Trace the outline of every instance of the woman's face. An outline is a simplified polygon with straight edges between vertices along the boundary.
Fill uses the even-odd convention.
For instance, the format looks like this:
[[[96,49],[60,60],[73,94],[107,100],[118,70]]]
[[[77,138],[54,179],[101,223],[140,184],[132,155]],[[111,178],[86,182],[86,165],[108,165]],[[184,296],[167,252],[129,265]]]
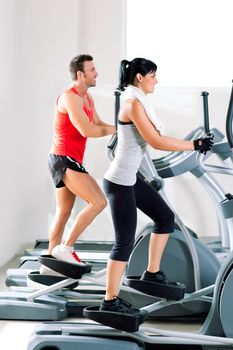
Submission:
[[[138,87],[142,89],[145,94],[151,93],[155,92],[154,91],[155,86],[158,82],[156,75],[156,72],[151,72],[149,73],[148,73],[144,76],[140,75],[139,85]]]

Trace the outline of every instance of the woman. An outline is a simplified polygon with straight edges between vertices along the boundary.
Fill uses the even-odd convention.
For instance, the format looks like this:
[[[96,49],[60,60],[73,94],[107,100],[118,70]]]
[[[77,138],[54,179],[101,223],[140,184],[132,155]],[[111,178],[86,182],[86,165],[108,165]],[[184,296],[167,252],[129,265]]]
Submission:
[[[174,214],[161,197],[149,184],[137,176],[138,171],[146,149],[147,144],[156,149],[168,151],[191,151],[195,150],[206,152],[211,149],[213,142],[209,137],[192,141],[180,140],[167,136],[161,135],[159,123],[146,95],[153,92],[158,81],[156,75],[157,65],[151,61],[143,58],[136,58],[131,61],[123,60],[120,66],[120,82],[119,87],[123,92],[127,86],[125,98],[119,113],[118,128],[118,145],[115,157],[104,177],[104,189],[110,204],[115,232],[115,244],[111,252],[107,267],[106,290],[105,299],[101,302],[100,310],[119,312],[134,312],[131,305],[118,297],[122,276],[133,247],[136,227],[137,213],[137,207],[154,221],[154,229],[151,234],[149,246],[149,255],[147,269],[140,279],[152,282],[170,284],[175,284],[169,281],[160,269],[160,262],[170,234],[174,231]]]

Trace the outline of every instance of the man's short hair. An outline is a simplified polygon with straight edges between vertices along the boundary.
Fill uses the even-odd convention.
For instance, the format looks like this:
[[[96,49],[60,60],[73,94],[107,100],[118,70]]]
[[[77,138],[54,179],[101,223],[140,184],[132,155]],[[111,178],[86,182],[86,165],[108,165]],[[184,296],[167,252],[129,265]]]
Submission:
[[[71,61],[69,65],[69,69],[71,76],[72,80],[76,80],[77,78],[77,72],[80,71],[84,72],[84,62],[87,61],[93,61],[93,57],[90,55],[86,54],[82,54],[82,55],[75,56]]]

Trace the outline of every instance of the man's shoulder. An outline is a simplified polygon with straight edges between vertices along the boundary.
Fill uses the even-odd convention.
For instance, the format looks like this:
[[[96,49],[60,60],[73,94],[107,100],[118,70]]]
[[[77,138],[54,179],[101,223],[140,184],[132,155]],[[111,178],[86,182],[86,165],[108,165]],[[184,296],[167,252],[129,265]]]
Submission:
[[[58,101],[59,107],[60,108],[68,110],[68,107],[73,106],[75,106],[75,108],[82,108],[83,101],[82,100],[79,95],[76,94],[72,92],[73,91],[69,88],[64,90],[60,96]]]
[[[63,98],[69,100],[73,100],[78,101],[76,100],[81,100],[81,97],[77,94],[72,91],[72,88],[67,88],[69,89],[65,89],[62,94]]]
[[[74,94],[72,90],[72,88],[67,88],[63,90],[63,94],[67,95],[72,94],[73,95]]]

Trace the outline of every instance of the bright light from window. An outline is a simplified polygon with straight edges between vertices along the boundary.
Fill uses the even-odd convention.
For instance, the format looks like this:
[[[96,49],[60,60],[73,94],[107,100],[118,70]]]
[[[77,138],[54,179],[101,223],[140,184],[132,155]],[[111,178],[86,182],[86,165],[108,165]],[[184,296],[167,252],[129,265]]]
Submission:
[[[217,87],[224,86],[229,87],[233,78],[233,35],[232,24],[233,0],[127,0],[127,56],[129,60],[135,57],[145,57],[154,61],[158,66],[158,76],[159,84],[163,86],[210,86]]]

